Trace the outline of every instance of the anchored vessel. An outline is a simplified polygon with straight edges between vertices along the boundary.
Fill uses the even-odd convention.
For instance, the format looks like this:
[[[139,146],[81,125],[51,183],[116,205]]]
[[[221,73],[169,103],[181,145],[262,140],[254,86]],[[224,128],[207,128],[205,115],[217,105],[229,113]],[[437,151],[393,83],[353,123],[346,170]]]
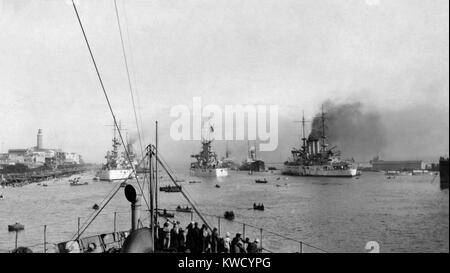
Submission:
[[[263,160],[257,159],[256,150],[255,146],[253,146],[248,148],[248,156],[247,158],[242,164],[239,168],[239,170],[253,172],[261,172],[265,171],[265,164]]]
[[[191,175],[196,176],[221,177],[228,176],[228,168],[224,166],[221,161],[217,160],[217,156],[215,152],[211,149],[212,140],[202,139],[202,149],[199,154],[190,156],[194,158],[198,161],[191,163],[190,169]]]
[[[302,117],[302,147],[299,149],[294,148],[291,152],[293,157],[284,163],[284,168],[282,173],[287,175],[304,176],[338,177],[352,177],[357,175],[357,168],[353,166],[352,162],[341,159],[339,151],[333,151],[337,147],[328,148],[328,145],[325,141],[325,115],[323,109],[320,117],[322,125],[320,140],[312,134],[307,138],[305,136],[305,131],[304,127],[306,120]],[[319,140],[321,143],[319,149]]]
[[[114,181],[127,179],[132,174],[133,170],[132,164],[136,164],[134,154],[132,150],[132,145],[128,143],[128,157],[125,152],[119,152],[120,143],[116,136],[116,130],[114,126],[114,136],[112,140],[112,150],[108,151],[105,157],[106,158],[106,162],[98,172],[96,176],[103,181]]]

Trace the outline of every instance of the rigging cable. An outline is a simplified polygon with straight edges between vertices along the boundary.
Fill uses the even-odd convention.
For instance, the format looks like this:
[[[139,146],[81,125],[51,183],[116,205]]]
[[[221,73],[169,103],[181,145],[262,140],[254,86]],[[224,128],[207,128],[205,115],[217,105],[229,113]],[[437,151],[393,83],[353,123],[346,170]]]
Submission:
[[[129,53],[130,58],[131,70],[132,71],[131,76],[133,77],[134,89],[136,97],[138,114],[139,118],[140,125],[141,131],[141,136],[144,143],[145,141],[145,137],[144,130],[141,129],[144,128],[142,118],[141,107],[140,102],[139,91],[137,82],[136,77],[136,69],[135,69],[133,53],[131,40],[130,38],[130,34],[128,21],[127,16],[126,5],[124,1],[123,8],[123,16],[125,23],[126,30],[125,32],[127,36],[129,50],[130,54]],[[144,150],[142,150],[141,153],[144,153]]]
[[[115,125],[117,129],[128,160],[132,168],[132,173],[129,175],[136,174],[136,180],[140,190],[143,196],[143,198],[148,208],[149,208],[149,205],[145,196],[143,193],[143,190],[140,184],[135,167],[134,167],[130,158],[128,150],[123,139],[122,134],[119,127],[113,110],[110,102],[99,71],[94,57],[88,40],[77,9],[74,0],[72,0],[73,7],[75,11],[79,24],[81,28],[82,32],[84,38],[90,54],[94,66],[105,97],[111,114]]]
[[[127,74],[129,88],[131,97],[134,114],[137,129],[140,147],[141,151],[141,155],[143,154],[143,150],[142,141],[139,124],[138,123],[138,119],[136,109],[135,102],[131,80],[126,52],[123,38],[118,9],[116,0],[114,0],[115,9],[117,22],[118,26],[122,48],[125,66]]]

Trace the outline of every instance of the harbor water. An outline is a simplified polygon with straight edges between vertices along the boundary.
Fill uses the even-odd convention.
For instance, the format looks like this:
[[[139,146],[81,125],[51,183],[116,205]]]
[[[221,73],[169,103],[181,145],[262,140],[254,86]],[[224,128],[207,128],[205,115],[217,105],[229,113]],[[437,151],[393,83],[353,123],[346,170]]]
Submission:
[[[186,180],[181,184],[211,226],[220,226],[221,236],[229,231],[233,237],[236,232],[244,232],[249,239],[261,238],[264,247],[273,252],[300,252],[300,243],[269,233],[273,232],[320,248],[329,252],[369,252],[365,248],[368,241],[377,241],[381,252],[449,252],[449,190],[440,190],[438,177],[432,175],[398,176],[394,179],[389,179],[382,173],[367,172],[358,177],[346,178],[291,177],[269,172],[249,174],[242,172],[230,171],[229,177],[217,178],[197,178],[189,176],[189,171],[176,171],[177,178]],[[70,240],[77,233],[79,220],[82,225],[94,211],[92,207],[95,203],[100,204],[107,194],[118,187],[118,183],[92,181],[93,173],[84,173],[80,182],[89,181],[88,186],[70,186],[68,178],[46,181],[47,187],[31,184],[21,187],[0,189],[5,198],[0,201],[0,253],[14,249],[16,234],[8,231],[8,225],[17,222],[25,224],[25,230],[18,233],[18,246],[31,246],[34,251],[43,251],[44,229],[45,224],[47,248],[51,251],[53,243]],[[81,237],[97,234],[130,229],[130,204],[125,199],[122,188]],[[158,192],[159,208],[175,209],[177,205],[189,205],[180,193]],[[190,213],[174,213],[185,227],[191,220]],[[224,211],[234,211],[236,223],[214,216],[223,216]],[[149,222],[144,199],[141,214],[144,225]],[[265,211],[253,211],[253,203],[264,203]],[[163,173],[158,186],[172,185]],[[301,247],[303,252],[319,252],[305,244]],[[267,178],[268,184],[255,184],[257,178]],[[197,179],[202,183],[188,183]],[[201,221],[195,215],[193,221]],[[137,182],[131,182],[138,188]],[[143,192],[148,192],[146,185]]]

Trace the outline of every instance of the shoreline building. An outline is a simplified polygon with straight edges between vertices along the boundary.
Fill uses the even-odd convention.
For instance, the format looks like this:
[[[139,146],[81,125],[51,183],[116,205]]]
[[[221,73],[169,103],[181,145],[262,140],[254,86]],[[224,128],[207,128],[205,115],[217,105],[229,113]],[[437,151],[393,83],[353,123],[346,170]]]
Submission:
[[[44,148],[44,138],[42,129],[38,129],[36,141],[36,146],[29,148],[23,149],[9,149],[7,154],[3,154],[1,158],[2,159],[1,164],[6,164],[11,165],[18,164],[22,164],[26,165],[31,168],[39,167],[45,165],[49,166],[68,165],[77,165],[82,164],[82,159],[80,155],[76,153],[72,152],[66,152],[59,149],[50,149]]]

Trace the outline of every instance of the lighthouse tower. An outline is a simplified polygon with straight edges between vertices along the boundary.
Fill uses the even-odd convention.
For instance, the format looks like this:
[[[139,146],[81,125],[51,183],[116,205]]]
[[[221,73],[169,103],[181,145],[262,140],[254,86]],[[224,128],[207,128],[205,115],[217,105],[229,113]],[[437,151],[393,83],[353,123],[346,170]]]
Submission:
[[[36,149],[38,150],[43,149],[43,138],[42,129],[38,129],[37,138],[37,144]]]

